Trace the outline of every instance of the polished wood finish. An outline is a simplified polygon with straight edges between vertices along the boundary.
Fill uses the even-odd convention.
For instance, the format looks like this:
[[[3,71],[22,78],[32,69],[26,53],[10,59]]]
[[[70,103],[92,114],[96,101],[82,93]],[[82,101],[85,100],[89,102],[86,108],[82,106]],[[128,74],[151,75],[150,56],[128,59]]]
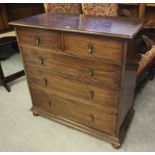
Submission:
[[[43,3],[5,3],[4,6],[5,4],[8,14],[9,21],[10,21],[23,18],[28,17],[39,14],[40,13],[44,13],[44,8]]]
[[[79,15],[71,15],[65,14],[67,15],[59,14],[54,14],[50,12],[48,12],[48,13],[35,16],[33,16],[30,18],[26,18],[12,22],[10,22],[11,25],[22,26],[24,26],[34,28],[38,28],[46,30],[55,30],[67,32],[72,32],[88,34],[95,35],[106,36],[113,37],[130,39],[134,37],[142,27],[142,24],[138,24],[144,20],[139,20],[135,18],[114,17],[98,17]]]
[[[8,24],[7,12],[6,7],[2,4],[0,4],[0,30],[7,29],[9,27]]]
[[[113,113],[108,113],[103,110],[99,107],[81,103],[76,101],[67,99],[59,96],[53,95],[50,94],[48,90],[45,91],[37,89],[32,89],[32,94],[33,102],[36,107],[38,106],[43,109],[56,115],[58,115],[72,120],[91,127],[111,134],[114,135],[116,131],[116,117],[117,115]],[[44,98],[42,97],[43,95],[44,97]],[[76,110],[76,111],[74,110],[75,108]],[[111,123],[108,122],[110,121]]]
[[[120,18],[102,17],[92,17],[80,15],[67,15],[47,13],[29,18],[23,19],[16,21],[10,23],[16,27],[18,41],[22,55],[33,105],[32,110],[34,115],[40,115],[52,119],[90,134],[96,137],[109,142],[116,148],[120,147],[125,135],[128,126],[133,116],[133,106],[134,92],[136,81],[136,72],[138,64],[136,45],[136,41],[139,36],[139,32],[144,24],[140,20]]]
[[[0,6],[0,30],[3,31],[8,30],[10,28],[8,24],[9,21],[10,23],[10,21],[26,17],[29,17],[37,14],[42,13],[44,12],[44,8],[43,4],[39,3],[29,3],[31,4],[27,3],[1,3]]]
[[[93,82],[89,82],[82,80],[77,79],[79,78],[69,77],[63,74],[51,73],[48,71],[44,72],[40,70],[36,70],[36,68],[28,67],[27,71],[29,75],[29,79],[30,83],[32,83],[31,85],[35,87],[39,87],[44,88],[44,87],[50,90],[55,94],[62,95],[71,99],[77,100],[88,104],[99,104],[104,106],[103,108],[104,110],[104,107],[108,108],[109,112],[110,110],[113,112],[117,112],[118,100],[119,96],[118,90],[103,86],[94,84],[91,83]],[[38,72],[40,76],[38,77],[37,78]],[[30,75],[32,73],[33,71],[33,75]],[[91,94],[93,91],[93,95]]]
[[[96,36],[91,36],[76,34],[65,33],[64,36],[65,43],[64,44],[64,48],[66,52],[68,52],[67,51],[76,55],[81,55],[86,57],[95,58],[101,59],[107,61],[114,62],[120,64],[122,63],[122,57],[123,47],[123,43],[121,39],[117,39],[107,38]]]
[[[20,44],[24,44],[34,46],[36,46],[40,48],[51,49],[61,49],[61,41],[60,32],[53,32],[40,30],[36,29],[25,28],[21,28],[19,29],[18,30],[18,35],[20,43]]]
[[[141,3],[140,5],[139,3],[139,13],[138,18],[142,19],[143,17],[144,19],[145,11],[145,3]]]
[[[23,50],[23,54],[25,58],[25,63],[30,66],[35,66],[36,68],[40,67],[41,68],[46,68],[50,70],[51,69],[56,72],[61,72],[66,74],[83,78],[86,78],[90,80],[98,81],[104,84],[110,84],[119,87],[120,83],[120,75],[121,73],[120,68],[122,68],[118,65],[116,65],[104,62],[94,60],[90,60],[85,58],[81,58],[65,55],[61,53],[63,52],[49,51],[45,50],[45,51],[37,49],[22,48]]]

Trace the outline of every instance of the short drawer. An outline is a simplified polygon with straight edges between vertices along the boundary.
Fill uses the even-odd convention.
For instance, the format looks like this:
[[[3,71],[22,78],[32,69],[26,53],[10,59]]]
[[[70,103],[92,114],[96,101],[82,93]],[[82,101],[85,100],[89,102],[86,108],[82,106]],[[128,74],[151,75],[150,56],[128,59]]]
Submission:
[[[112,109],[117,112],[119,97],[119,89],[115,89],[108,87],[103,86],[95,84],[91,82],[87,82],[76,78],[72,78],[68,76],[61,74],[51,73],[46,70],[39,70],[35,68],[32,67],[28,68],[30,67],[27,68],[28,80],[30,81],[30,85],[33,87],[37,87],[46,88],[50,90],[48,91],[53,91],[53,93],[57,94],[62,95],[70,99],[73,98],[78,101],[83,102],[94,105],[102,105],[106,108]]]
[[[74,53],[74,54],[88,57],[93,58],[97,58],[106,60],[121,64],[122,62],[123,45],[123,41],[118,39],[113,39],[106,37],[95,36],[79,34],[65,33],[64,36],[64,48],[66,52]]]
[[[90,80],[95,80],[101,82],[105,84],[112,85],[119,87],[120,83],[121,67],[121,66],[103,62],[102,61],[98,61],[86,59],[75,57],[64,55],[56,53],[49,51],[41,50],[37,50],[37,51],[33,49],[22,48],[22,50],[25,62],[27,64],[30,66],[34,66],[48,69],[52,70],[56,72],[59,72],[74,76],[76,76],[82,78],[86,78]]]
[[[61,41],[60,32],[44,30],[28,28],[17,28],[17,33],[19,40],[20,46],[22,46],[22,44],[26,44],[26,45],[38,47],[48,49],[56,49],[60,50],[61,48]]]
[[[58,96],[50,94],[50,92],[46,90],[40,89],[33,89],[35,88],[31,89],[33,101],[34,106],[39,107],[44,110],[63,117],[66,118],[73,120],[79,123],[83,124],[101,131],[103,131],[113,135],[114,133],[115,135],[116,127],[116,118],[117,118],[116,114],[105,113],[102,109],[97,107],[88,105],[78,102],[71,100]]]

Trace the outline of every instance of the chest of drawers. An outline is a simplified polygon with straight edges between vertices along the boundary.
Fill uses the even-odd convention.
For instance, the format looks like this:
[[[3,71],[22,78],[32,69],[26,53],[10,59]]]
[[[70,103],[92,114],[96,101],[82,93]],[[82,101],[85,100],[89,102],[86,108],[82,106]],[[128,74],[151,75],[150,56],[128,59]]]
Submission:
[[[11,22],[11,25],[14,25],[16,30],[18,42],[24,63],[28,83],[33,105],[32,110],[34,115],[40,115],[67,125],[109,142],[116,148],[120,147],[130,121],[134,112],[133,107],[133,102],[136,77],[136,73],[138,62],[136,59],[137,55],[135,48],[136,39],[143,24],[140,20],[122,18],[92,17],[80,15],[58,15],[50,13],[47,13]]]

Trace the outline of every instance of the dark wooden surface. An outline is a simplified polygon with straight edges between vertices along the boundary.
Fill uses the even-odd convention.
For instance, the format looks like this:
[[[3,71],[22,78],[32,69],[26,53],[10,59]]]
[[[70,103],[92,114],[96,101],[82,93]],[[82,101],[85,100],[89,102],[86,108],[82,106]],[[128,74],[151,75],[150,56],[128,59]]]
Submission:
[[[24,70],[22,70],[13,74],[9,75],[10,76],[5,76],[3,70],[2,66],[1,65],[1,61],[0,64],[0,85],[4,86],[7,91],[9,92],[11,91],[8,85],[10,82],[14,81],[19,78],[25,75]],[[16,43],[17,43],[16,37],[2,37],[4,38],[0,38],[0,52],[2,47],[3,48],[5,46],[12,45],[12,46]],[[7,48],[6,49],[7,51]]]
[[[39,87],[48,89],[54,93],[57,94],[67,97],[70,99],[72,99],[80,101],[84,103],[88,103],[92,105],[101,105],[105,106],[105,111],[116,112],[117,114],[117,109],[118,103],[117,101],[119,97],[118,89],[114,89],[98,84],[97,86],[95,83],[81,80],[78,78],[72,77],[68,77],[67,75],[55,73],[56,72],[51,73],[50,71],[44,71],[37,69],[37,70],[31,66],[32,67],[28,67],[27,71],[29,75],[29,78],[31,85],[35,87],[37,86]],[[40,77],[37,77],[38,72],[40,75]],[[30,75],[32,73],[33,71],[33,75]],[[47,81],[45,85],[45,80]],[[93,93],[93,94],[91,93],[92,91]]]
[[[10,37],[4,37],[0,38],[0,45],[1,47],[7,45],[12,44],[17,42],[16,37],[12,36],[8,36]]]
[[[9,27],[8,22],[10,22],[10,21],[26,17],[29,17],[37,14],[42,13],[44,12],[44,8],[43,3],[29,3],[31,4],[27,3],[1,3],[0,6],[0,30],[3,31],[7,30]]]
[[[128,126],[133,114],[133,107],[134,91],[136,83],[136,77],[138,62],[136,48],[136,43],[142,24],[139,20],[135,20],[131,19],[127,20],[119,18],[89,17],[84,16],[43,14],[35,17],[19,20],[11,24],[16,26],[17,37],[24,64],[33,105],[32,110],[35,115],[41,115],[51,119],[53,119],[65,124],[88,133],[94,136],[105,140],[113,144],[113,147],[119,148],[123,140]],[[113,31],[100,26],[109,21],[110,20]],[[73,27],[66,27],[65,25],[69,25]],[[95,26],[94,21],[99,27]],[[90,27],[94,29],[89,29]]]
[[[59,96],[51,94],[49,90],[47,89],[38,89],[36,86],[36,89],[32,88],[33,100],[34,104],[37,104],[34,106],[38,106],[44,109],[49,112],[51,112],[57,115],[59,115],[63,117],[68,118],[77,122],[79,122],[82,124],[84,124],[93,128],[95,128],[101,131],[107,132],[113,135],[115,134],[116,122],[116,115],[114,112],[113,114],[111,113],[105,112],[105,110],[99,106],[93,106],[88,104],[84,104],[80,102],[73,100],[68,99],[61,96]],[[44,93],[44,99],[42,96]],[[76,112],[73,110],[76,109]],[[110,121],[111,123],[108,122]]]
[[[6,3],[5,6],[6,7],[9,21],[10,21],[23,18],[28,17],[39,14],[40,13],[44,13],[44,8],[43,3]]]
[[[53,30],[58,30],[70,32],[77,32],[89,34],[94,34],[107,36],[125,38],[133,38],[138,32],[138,31],[142,28],[143,22],[144,21],[132,18],[114,17],[98,17],[79,15],[74,15],[54,14],[49,12],[49,13],[37,15],[30,18],[26,18],[10,22],[11,25],[30,27],[37,28]]]
[[[86,78],[92,81],[97,81],[102,83],[106,85],[110,85],[109,84],[115,87],[119,87],[120,83],[120,77],[121,73],[120,68],[122,68],[118,65],[114,65],[109,63],[105,63],[100,61],[90,60],[88,60],[84,58],[83,59],[71,56],[63,55],[60,53],[52,53],[47,51],[37,50],[30,50],[27,48],[23,48],[23,52],[25,59],[25,63],[28,65],[33,66],[37,68],[45,68],[50,70],[51,69],[56,72],[61,72],[66,74],[83,78]],[[43,61],[43,64],[40,64],[40,61]],[[46,55],[44,54],[45,52],[46,54]]]
[[[0,5],[0,30],[1,30],[5,29],[9,27],[8,22],[7,11],[5,5],[1,4]]]

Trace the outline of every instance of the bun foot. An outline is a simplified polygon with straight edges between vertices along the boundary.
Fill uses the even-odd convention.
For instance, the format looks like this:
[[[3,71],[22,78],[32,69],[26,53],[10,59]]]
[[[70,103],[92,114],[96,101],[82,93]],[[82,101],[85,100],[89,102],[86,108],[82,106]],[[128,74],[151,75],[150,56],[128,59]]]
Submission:
[[[38,116],[40,115],[36,112],[33,112],[33,116]]]
[[[114,149],[118,149],[122,146],[119,144],[112,144],[112,146]]]

